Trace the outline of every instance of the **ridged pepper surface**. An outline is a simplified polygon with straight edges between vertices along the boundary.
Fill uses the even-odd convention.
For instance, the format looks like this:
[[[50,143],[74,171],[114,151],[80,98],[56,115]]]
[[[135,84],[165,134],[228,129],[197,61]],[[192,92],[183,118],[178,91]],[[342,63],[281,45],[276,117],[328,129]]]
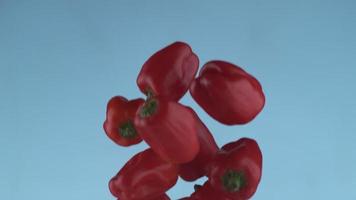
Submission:
[[[225,144],[215,157],[210,169],[209,176],[209,182],[213,188],[224,196],[232,200],[248,200],[256,191],[262,175],[262,153],[256,141],[248,138],[242,138],[237,141]]]
[[[125,97],[119,96],[115,96],[109,100],[108,105],[107,103],[106,119],[103,125],[106,135],[114,142],[119,145],[124,146],[128,146],[136,144],[142,141],[141,137],[138,134],[135,128],[133,123],[136,112],[140,105],[144,103],[144,100],[142,99],[127,100]]]
[[[193,81],[199,66],[199,60],[196,54],[194,53],[189,45],[183,42],[175,42],[153,54],[143,65],[136,81],[141,92],[149,96],[159,96],[168,100],[177,101],[188,91],[190,84]]]
[[[204,123],[200,119],[198,115],[196,114],[194,110],[188,107],[191,111],[195,115],[197,120],[196,125],[198,138],[200,146],[200,149],[196,157],[192,161],[183,164],[179,166],[179,173],[180,177],[186,181],[194,181],[208,174],[209,165],[215,154],[219,148],[215,141],[214,137]]]
[[[192,83],[190,87],[190,92],[195,101],[212,117],[221,123],[228,125],[245,124],[251,121],[260,113],[264,106],[265,102],[265,97],[261,86],[257,79],[236,65],[223,61],[214,60],[207,63],[203,66],[199,73],[199,75]]]
[[[109,183],[109,188],[112,194],[120,200],[142,200],[153,199],[162,197],[170,188],[174,186],[177,181],[178,177],[178,168],[176,165],[167,162],[160,158],[153,150],[149,148],[137,154],[130,159],[118,173],[118,174],[111,179]]]
[[[135,117],[134,124],[141,137],[157,154],[165,160],[172,163],[178,164],[190,162],[195,158],[199,151],[199,147],[200,147],[197,134],[197,128],[196,128],[198,120],[195,115],[190,109],[176,102],[158,98],[150,98],[138,110]]]

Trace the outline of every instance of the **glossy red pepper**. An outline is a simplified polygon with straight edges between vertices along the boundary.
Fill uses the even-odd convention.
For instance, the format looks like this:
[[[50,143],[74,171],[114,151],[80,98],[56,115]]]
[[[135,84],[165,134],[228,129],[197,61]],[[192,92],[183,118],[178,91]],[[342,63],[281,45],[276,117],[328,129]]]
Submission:
[[[214,187],[212,187],[209,181],[206,181],[203,185],[203,186],[196,187],[195,185],[194,189],[195,187],[195,192],[190,195],[192,196],[184,198],[182,199],[189,200],[231,200],[229,197],[225,196],[225,193],[215,190]]]
[[[193,160],[188,163],[185,163],[179,166],[179,173],[180,177],[186,181],[194,181],[199,178],[203,176],[207,175],[209,166],[209,164],[218,150],[219,148],[215,141],[213,136],[203,122],[199,118],[199,117],[194,110],[188,107],[191,111],[195,115],[197,120],[196,125],[199,143],[200,143],[200,149],[197,155]]]
[[[162,194],[164,195],[159,195],[161,196],[157,197],[150,199],[143,199],[146,200],[171,200],[170,197],[166,194]],[[120,200],[119,198],[118,200]]]
[[[165,195],[162,195],[158,197],[151,199],[144,199],[147,200],[171,200],[168,195],[164,194]],[[121,199],[116,199],[119,200],[123,200]]]
[[[248,138],[243,138],[239,140],[225,145],[219,153],[215,157],[210,169],[209,178],[209,182],[214,189],[232,200],[248,200],[256,191],[262,175],[262,154],[256,141]]]
[[[167,194],[163,194],[165,195],[162,195],[156,198],[150,200],[170,200],[169,196]]]
[[[161,195],[161,196],[150,199],[144,199],[147,200],[171,200],[167,194],[165,194]],[[121,199],[116,199],[119,200],[123,200]]]
[[[117,144],[123,146],[128,146],[136,144],[142,141],[141,137],[140,137],[135,128],[133,122],[136,112],[140,105],[144,103],[144,100],[142,99],[127,100],[125,97],[119,96],[115,96],[108,102],[106,115],[106,119],[103,125],[105,132],[109,138]]]
[[[144,94],[151,96],[158,96],[174,101],[178,101],[187,91],[197,72],[199,64],[199,59],[193,52],[191,48],[188,44],[181,42],[175,42],[157,52],[146,61],[142,67],[137,79],[137,85]]]
[[[193,81],[190,88],[190,93],[195,100],[208,114],[216,120],[226,125],[245,124],[254,119],[263,108],[265,103],[265,97],[261,86],[257,79],[243,70],[243,69],[233,64],[223,61],[210,61],[203,66],[199,74],[198,78]]]
[[[175,185],[178,178],[178,168],[176,165],[167,162],[160,158],[151,148],[137,154],[130,159],[118,173],[117,175],[110,180],[109,185],[110,190],[113,195],[121,200],[143,200],[159,198],[161,196],[168,190]]]
[[[199,144],[196,127],[197,119],[190,109],[176,102],[166,100],[157,98],[150,98],[139,109],[136,115],[134,122],[136,128],[145,142],[160,156],[167,161],[178,164],[189,162],[195,158],[199,151]]]

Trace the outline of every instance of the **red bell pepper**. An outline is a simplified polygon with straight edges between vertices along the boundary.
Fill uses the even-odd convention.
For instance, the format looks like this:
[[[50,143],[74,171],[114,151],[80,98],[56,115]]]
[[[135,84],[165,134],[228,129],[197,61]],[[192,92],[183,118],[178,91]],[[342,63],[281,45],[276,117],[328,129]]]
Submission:
[[[148,200],[171,200],[167,194],[164,194],[158,197],[156,197],[152,199],[145,199]],[[121,199],[116,199],[119,200],[123,200]]]
[[[117,144],[123,146],[128,146],[136,144],[142,141],[141,137],[140,137],[135,128],[133,122],[136,112],[140,105],[144,103],[144,99],[136,99],[128,101],[125,97],[119,96],[115,96],[108,102],[106,115],[106,119],[103,125],[105,132],[109,138]]]
[[[158,98],[150,98],[139,108],[134,121],[135,126],[142,138],[155,152],[165,160],[177,164],[185,163],[194,159],[199,151],[199,144],[196,127],[197,121],[196,116],[186,107],[176,102]]]
[[[169,196],[166,194],[164,194],[156,198],[150,200],[170,200]]]
[[[197,72],[199,64],[199,60],[196,54],[194,54],[191,48],[188,44],[181,42],[175,42],[153,54],[143,65],[137,79],[137,84],[140,90],[145,94],[149,96],[158,96],[174,101],[178,101],[187,91]]]
[[[167,194],[163,194],[165,195],[162,195],[158,197],[156,197],[152,199],[145,199],[148,200],[171,200]],[[119,200],[123,200],[121,199],[116,199]]]
[[[207,175],[208,171],[209,164],[218,150],[219,148],[215,141],[213,136],[205,125],[200,119],[198,115],[196,114],[194,110],[188,107],[195,116],[197,120],[196,125],[199,143],[200,143],[200,149],[197,155],[193,160],[188,163],[185,163],[179,166],[179,173],[180,177],[186,181],[194,181],[199,178],[203,176]]]
[[[232,200],[248,200],[256,191],[262,175],[262,154],[256,141],[248,138],[243,138],[239,140],[225,145],[220,152],[216,155],[210,169],[209,178],[209,182],[213,188]]]
[[[142,200],[159,198],[161,196],[168,190],[175,185],[178,178],[178,167],[161,159],[151,148],[137,154],[130,159],[118,173],[117,175],[110,180],[109,185],[110,190],[113,195],[121,200]]]
[[[261,86],[257,79],[243,70],[243,69],[233,64],[223,61],[210,61],[203,66],[199,74],[198,78],[193,81],[190,87],[190,92],[195,101],[212,117],[216,120],[226,125],[245,124],[254,119],[263,108],[265,103],[265,97]]]
[[[196,187],[195,185],[195,191],[196,192],[192,193],[190,197],[182,198],[185,200],[231,200],[230,198],[225,195],[225,193],[218,191],[213,187],[211,185],[209,181],[206,181],[203,185],[203,186]]]

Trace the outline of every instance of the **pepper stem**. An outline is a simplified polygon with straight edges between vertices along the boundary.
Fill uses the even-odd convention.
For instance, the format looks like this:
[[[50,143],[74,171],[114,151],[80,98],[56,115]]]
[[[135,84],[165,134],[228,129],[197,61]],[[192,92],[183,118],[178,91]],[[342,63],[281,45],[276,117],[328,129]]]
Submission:
[[[147,100],[148,100],[154,97],[154,94],[152,90],[151,89],[147,89],[146,92]]]
[[[147,117],[148,117],[152,115],[156,112],[157,108],[157,100],[151,98],[150,100],[149,98],[141,108],[140,111],[140,117],[144,118]]]
[[[246,183],[246,179],[244,174],[243,173],[243,172],[231,170],[227,170],[223,176],[221,177],[223,185],[226,190],[230,192],[234,192],[238,191],[243,187],[244,187]]]
[[[119,127],[119,134],[124,138],[126,138],[131,139],[136,137],[137,135],[137,133],[132,122],[130,121],[127,122],[123,124]]]

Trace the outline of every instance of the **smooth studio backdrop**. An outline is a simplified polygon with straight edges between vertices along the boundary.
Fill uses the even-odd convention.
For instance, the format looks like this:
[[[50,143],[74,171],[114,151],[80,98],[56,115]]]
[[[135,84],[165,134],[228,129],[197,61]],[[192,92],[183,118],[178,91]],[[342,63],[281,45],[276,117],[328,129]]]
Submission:
[[[107,0],[103,1],[73,0],[0,0],[0,200],[46,200],[115,199],[110,195],[107,185],[108,181],[131,156],[147,147],[144,143],[128,148],[116,146],[105,135],[102,128],[107,101],[114,95],[123,95],[129,98],[143,97],[134,83],[141,66],[150,55],[161,48],[177,40],[188,42],[199,56],[202,64],[212,59],[221,59],[236,63],[258,78],[263,86],[267,100],[265,109],[253,122],[244,126],[225,126],[216,122],[200,109],[188,94],[180,101],[194,107],[213,133],[219,145],[245,136],[255,138],[260,144],[264,157],[263,179],[253,200],[356,199],[356,133],[356,37],[356,3],[352,0],[313,0],[291,1],[280,0],[220,1],[165,0],[137,1]],[[193,183],[185,183],[181,180],[168,193],[174,200],[187,195],[193,191]]]

